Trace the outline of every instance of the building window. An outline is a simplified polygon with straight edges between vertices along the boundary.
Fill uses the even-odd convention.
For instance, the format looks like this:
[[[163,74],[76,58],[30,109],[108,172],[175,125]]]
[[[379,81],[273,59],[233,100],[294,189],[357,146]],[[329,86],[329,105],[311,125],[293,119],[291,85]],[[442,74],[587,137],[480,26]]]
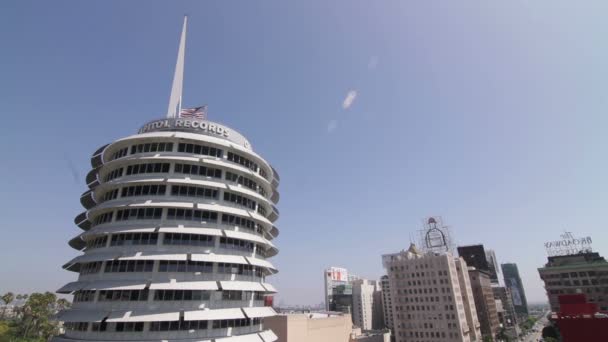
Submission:
[[[139,144],[131,146],[131,154],[141,153],[156,152],[171,152],[173,149],[173,143],[169,142],[165,143],[161,142],[159,143],[151,143]]]
[[[149,289],[142,290],[100,290],[98,301],[102,302],[105,301],[109,302],[124,301],[147,301],[148,299]]]
[[[169,233],[164,234],[163,244],[168,245],[179,245],[202,246],[214,246],[214,238],[213,236],[193,234]]]
[[[158,233],[124,233],[112,235],[111,239],[110,246],[137,245],[156,245],[158,240]]]
[[[123,147],[125,148],[120,149],[113,153],[113,154],[110,160],[113,160],[121,158],[127,155],[128,151],[128,147]]]
[[[213,273],[213,264],[208,262],[186,261],[178,261],[172,260],[168,261],[164,260],[160,260],[158,272],[190,272]]]
[[[104,182],[107,182],[122,176],[123,170],[125,170],[121,167],[119,168],[114,170],[108,173],[104,178]]]
[[[246,197],[233,193],[226,191],[225,191],[223,197],[224,201],[235,203],[248,208],[254,210],[257,204],[257,202]]]
[[[113,189],[115,190],[111,190],[105,193],[103,198],[103,202],[111,200],[116,199],[118,195],[118,189]]]
[[[150,331],[169,331],[192,330],[203,330],[208,328],[208,321],[185,321],[182,320],[178,321],[169,321],[151,322]]]
[[[139,185],[133,186],[123,187],[121,191],[121,197],[145,196],[165,195],[166,189],[166,185]]]
[[[254,246],[253,242],[249,242],[244,240],[222,237],[220,239],[220,247],[222,248],[240,250],[248,252],[253,252]]]
[[[95,297],[95,291],[93,290],[79,290],[74,293],[74,302],[89,302],[94,301]]]
[[[221,170],[219,169],[211,168],[203,166],[191,164],[175,164],[175,173],[185,174],[192,175],[198,175],[208,177],[221,178]]]
[[[77,331],[83,331],[83,332],[88,330],[88,322],[65,322],[64,325],[66,330]]]
[[[80,275],[93,274],[97,273],[99,272],[101,268],[102,262],[88,262],[90,263],[85,263],[81,264],[80,269]]]
[[[173,185],[171,188],[171,195],[174,196],[188,197],[207,198],[217,199],[218,195],[218,190],[209,188],[193,186],[183,186]]]
[[[179,220],[207,222],[217,222],[217,212],[214,212],[202,210],[183,209],[179,209],[169,208],[167,214],[167,220]]]
[[[140,164],[131,165],[127,166],[126,175],[146,174],[153,173],[168,173],[170,168],[170,163],[144,163]]]
[[[186,143],[178,143],[178,152],[195,154],[200,155],[204,155],[216,157],[221,158],[223,154],[222,150],[217,148],[203,145]]]
[[[223,292],[222,290],[222,300],[243,300],[243,292],[241,291],[224,290]]]
[[[154,301],[189,301],[193,300],[195,301],[206,300],[210,299],[210,291],[192,290],[156,290],[154,296]]]
[[[112,260],[106,262],[104,272],[109,273],[113,273],[120,272],[118,273],[127,272],[153,272],[154,261],[150,260]]]
[[[117,322],[115,326],[115,331],[118,332],[139,332],[143,331],[144,323],[142,322]]]
[[[97,237],[93,239],[86,242],[86,249],[88,250],[92,249],[105,247],[108,239],[108,237],[104,235],[104,236]]]
[[[227,156],[227,160],[232,162],[235,163],[239,164],[248,168],[255,172],[259,171],[258,170],[258,165],[254,162],[238,154],[232,152],[228,152]]]
[[[231,225],[249,229],[254,231],[260,234],[262,233],[262,228],[252,220],[246,219],[238,216],[227,214],[222,214],[222,224]]]
[[[94,221],[95,225],[99,225],[104,223],[112,221],[113,216],[113,212],[106,212],[96,217]]]
[[[116,221],[137,220],[141,220],[160,219],[162,215],[162,208],[141,208],[137,209],[127,209],[117,210]]]
[[[226,180],[236,183],[255,191],[262,195],[262,196],[266,197],[266,193],[263,188],[250,178],[240,175],[227,171],[226,174]]]

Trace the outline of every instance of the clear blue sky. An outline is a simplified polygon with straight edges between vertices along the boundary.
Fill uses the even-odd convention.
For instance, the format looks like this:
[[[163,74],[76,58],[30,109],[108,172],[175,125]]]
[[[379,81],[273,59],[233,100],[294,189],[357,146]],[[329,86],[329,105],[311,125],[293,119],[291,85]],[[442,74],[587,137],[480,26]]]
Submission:
[[[362,276],[379,277],[382,273],[380,255],[405,248],[426,215],[441,215],[460,244],[482,243],[495,250],[500,262],[518,262],[531,302],[545,298],[536,269],[546,261],[542,242],[558,237],[565,229],[594,238],[596,250],[608,255],[607,213],[608,30],[606,1],[410,1],[171,1],[19,1],[0,2],[0,102],[3,119],[0,149],[2,244],[0,251],[0,291],[54,290],[78,276],[59,267],[77,254],[66,242],[81,231],[71,221],[82,210],[79,203],[91,153],[103,144],[135,132],[146,121],[161,117],[166,110],[182,15],[190,14],[185,87],[185,104],[209,104],[211,118],[240,130],[281,173],[280,253],[274,260],[281,272],[272,280],[280,290],[280,299],[291,305],[322,302],[322,270],[330,265],[343,266]],[[350,90],[357,93],[349,108],[344,109],[343,103]]]

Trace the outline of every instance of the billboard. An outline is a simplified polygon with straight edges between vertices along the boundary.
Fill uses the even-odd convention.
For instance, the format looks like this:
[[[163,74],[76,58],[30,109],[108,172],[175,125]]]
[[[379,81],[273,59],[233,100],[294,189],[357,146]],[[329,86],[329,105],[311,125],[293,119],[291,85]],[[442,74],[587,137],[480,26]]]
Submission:
[[[328,277],[333,281],[344,282],[348,281],[348,276],[347,269],[344,268],[332,267],[328,270]]]

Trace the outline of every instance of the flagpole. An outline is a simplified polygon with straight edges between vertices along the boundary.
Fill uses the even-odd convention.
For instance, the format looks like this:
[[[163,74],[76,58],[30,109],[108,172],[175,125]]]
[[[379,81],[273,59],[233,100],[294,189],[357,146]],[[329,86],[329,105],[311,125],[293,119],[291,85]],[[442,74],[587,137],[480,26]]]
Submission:
[[[183,77],[184,73],[185,46],[186,40],[187,16],[184,16],[184,20],[179,45],[176,65],[173,80],[168,110],[167,113],[167,118],[177,118],[181,112],[182,102]]]

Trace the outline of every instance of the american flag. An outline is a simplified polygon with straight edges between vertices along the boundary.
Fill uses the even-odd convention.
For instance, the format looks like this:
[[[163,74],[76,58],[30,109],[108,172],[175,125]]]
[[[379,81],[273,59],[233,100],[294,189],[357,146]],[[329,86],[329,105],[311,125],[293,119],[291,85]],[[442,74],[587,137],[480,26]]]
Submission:
[[[179,117],[183,118],[206,119],[207,110],[207,106],[205,105],[206,106],[202,106],[191,108],[182,108]]]

